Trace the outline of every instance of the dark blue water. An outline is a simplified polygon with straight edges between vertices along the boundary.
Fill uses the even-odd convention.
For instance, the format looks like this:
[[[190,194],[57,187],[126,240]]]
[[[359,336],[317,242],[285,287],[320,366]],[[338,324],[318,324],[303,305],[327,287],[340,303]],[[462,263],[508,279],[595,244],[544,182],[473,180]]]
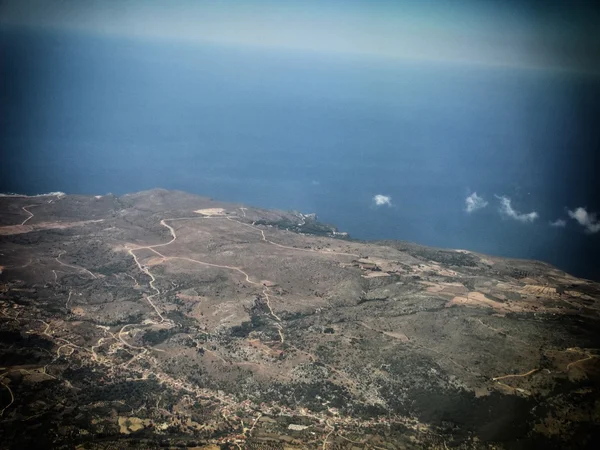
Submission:
[[[322,221],[333,223],[356,238],[409,240],[428,245],[469,249],[493,254],[545,260],[578,275],[600,279],[599,234],[589,236],[571,219],[565,229],[550,228],[548,221],[567,216],[566,209],[585,205],[591,212],[600,210],[595,188],[599,144],[596,117],[600,117],[600,84],[595,77],[553,72],[396,61],[224,47],[155,43],[80,35],[3,30],[0,36],[0,144],[2,151],[0,190],[32,194],[51,191],[88,194],[123,193],[158,187],[180,189],[228,201],[237,201],[257,206],[316,212]],[[511,196],[514,207],[522,212],[537,211],[541,218],[529,225],[499,216],[495,194]],[[464,198],[474,190],[490,202],[488,207],[468,216],[464,211]],[[392,196],[392,207],[373,207],[372,198],[376,193]]]

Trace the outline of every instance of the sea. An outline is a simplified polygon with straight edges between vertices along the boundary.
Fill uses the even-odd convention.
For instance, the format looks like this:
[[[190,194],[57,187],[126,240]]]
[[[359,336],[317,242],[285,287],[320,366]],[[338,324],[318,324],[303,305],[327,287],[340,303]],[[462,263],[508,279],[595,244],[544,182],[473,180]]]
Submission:
[[[158,187],[188,191],[220,200],[317,214],[320,221],[333,224],[355,238],[371,240],[398,239],[431,246],[465,249],[501,256],[543,260],[578,276],[600,280],[600,233],[592,234],[569,216],[569,210],[584,206],[589,213],[600,211],[598,194],[600,83],[597,75],[560,70],[392,59],[363,55],[326,54],[321,52],[160,41],[59,31],[5,28],[0,31],[0,191],[32,195],[56,190],[71,194],[121,194]],[[500,212],[499,196],[508,196],[516,213],[538,212],[538,219],[525,223]],[[488,205],[468,214],[465,198],[475,191]],[[375,195],[390,197],[387,203],[376,205]],[[565,227],[549,226],[555,219],[565,219]]]

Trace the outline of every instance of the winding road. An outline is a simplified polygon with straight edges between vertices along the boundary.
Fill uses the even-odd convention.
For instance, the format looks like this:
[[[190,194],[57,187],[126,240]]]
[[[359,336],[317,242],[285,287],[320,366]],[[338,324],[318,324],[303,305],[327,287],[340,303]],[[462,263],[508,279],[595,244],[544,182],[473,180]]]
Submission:
[[[290,250],[297,251],[335,255],[358,257],[361,256],[354,253],[309,249],[304,249],[283,245],[272,241],[267,238],[263,230],[253,225],[248,224],[235,219],[229,216],[196,216],[192,217],[181,217],[161,220],[160,224],[168,229],[171,237],[170,241],[164,243],[128,248],[128,252],[133,258],[139,270],[148,276],[152,280],[148,283],[155,293],[145,298],[161,320],[157,323],[164,323],[166,320],[157,306],[152,299],[161,295],[161,291],[153,284],[157,281],[155,277],[148,268],[141,264],[135,252],[139,250],[149,250],[161,257],[163,261],[174,260],[181,260],[206,266],[224,269],[237,272],[244,276],[245,282],[252,285],[261,287],[270,314],[277,323],[277,330],[282,344],[285,341],[281,319],[273,310],[271,303],[270,291],[269,287],[262,284],[261,282],[253,281],[248,273],[239,267],[217,264],[180,256],[167,256],[156,250],[157,248],[166,247],[173,243],[177,240],[177,234],[174,228],[166,222],[185,220],[212,219],[225,219],[239,224],[252,229],[260,233],[262,241],[278,247]],[[141,349],[144,347],[137,347],[127,343],[122,336],[123,331],[126,327],[136,324],[128,324],[122,328],[119,334],[119,338],[123,343],[131,348]],[[246,212],[246,208],[240,208],[245,218]]]
[[[34,214],[26,208],[30,208],[38,205],[28,205],[21,208],[30,215],[26,218],[21,224],[21,225],[25,225],[30,219],[34,217]]]

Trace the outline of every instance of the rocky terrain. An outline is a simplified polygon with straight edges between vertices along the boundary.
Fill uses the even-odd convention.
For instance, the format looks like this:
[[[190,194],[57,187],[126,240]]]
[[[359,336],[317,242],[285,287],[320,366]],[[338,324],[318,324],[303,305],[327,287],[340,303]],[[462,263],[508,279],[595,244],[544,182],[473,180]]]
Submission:
[[[571,276],[544,263],[500,258],[465,251],[436,249],[403,242],[358,242],[306,215],[227,204],[179,192],[156,190],[121,196],[3,196],[0,205],[0,448],[34,448],[95,449],[148,448],[263,449],[450,449],[592,448],[600,435],[599,284]]]

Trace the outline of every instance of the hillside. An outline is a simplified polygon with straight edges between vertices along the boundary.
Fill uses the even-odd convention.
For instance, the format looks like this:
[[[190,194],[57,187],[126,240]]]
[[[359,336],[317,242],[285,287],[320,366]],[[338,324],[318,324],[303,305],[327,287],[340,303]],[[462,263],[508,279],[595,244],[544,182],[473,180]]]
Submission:
[[[3,448],[153,448],[164,447],[276,449],[541,448],[590,448],[599,431],[600,284],[573,277],[545,263],[501,258],[459,250],[434,249],[404,242],[357,242],[301,213],[265,210],[215,201],[177,191],[155,190],[120,196],[0,196],[0,430]]]

